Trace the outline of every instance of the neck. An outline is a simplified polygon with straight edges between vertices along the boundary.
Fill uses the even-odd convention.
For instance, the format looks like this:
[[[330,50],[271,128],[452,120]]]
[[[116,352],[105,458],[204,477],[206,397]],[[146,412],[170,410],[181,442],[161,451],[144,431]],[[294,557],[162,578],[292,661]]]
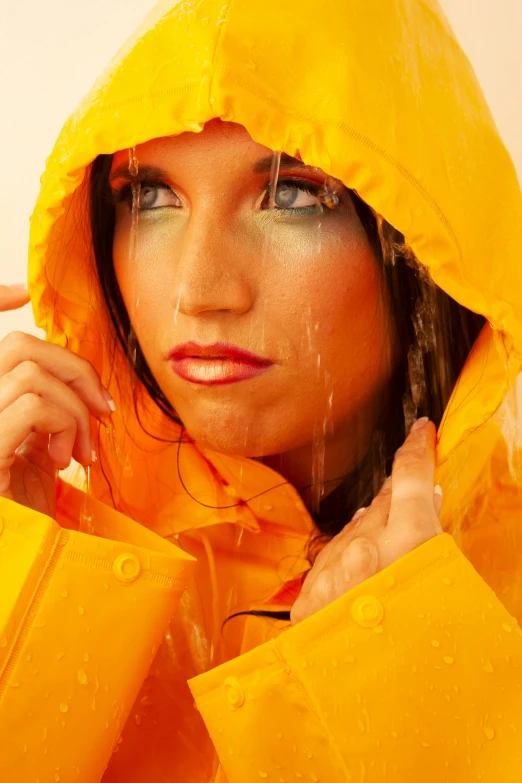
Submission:
[[[341,484],[343,477],[355,469],[366,452],[369,444],[372,430],[371,422],[364,423],[365,417],[360,417],[342,432],[325,438],[316,438],[313,442],[286,452],[259,458],[259,461],[277,471],[297,489],[309,511],[314,512],[318,510],[320,501]]]

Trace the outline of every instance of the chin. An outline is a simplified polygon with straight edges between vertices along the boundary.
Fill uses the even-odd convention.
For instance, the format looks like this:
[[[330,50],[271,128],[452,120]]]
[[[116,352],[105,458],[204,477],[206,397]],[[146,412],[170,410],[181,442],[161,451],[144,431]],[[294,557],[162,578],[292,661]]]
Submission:
[[[186,431],[198,446],[231,456],[250,458],[260,457],[286,449],[278,444],[269,448],[261,434],[251,431],[246,427],[241,431],[226,429],[222,427],[215,427],[210,430],[208,427],[201,427],[185,424]]]
[[[269,422],[267,416],[259,413],[219,412],[211,416],[196,416],[193,408],[187,411],[184,417],[184,410],[176,409],[189,435],[199,446],[227,455],[249,458],[262,457],[288,450],[292,445],[285,438],[281,428],[273,426],[274,422]]]

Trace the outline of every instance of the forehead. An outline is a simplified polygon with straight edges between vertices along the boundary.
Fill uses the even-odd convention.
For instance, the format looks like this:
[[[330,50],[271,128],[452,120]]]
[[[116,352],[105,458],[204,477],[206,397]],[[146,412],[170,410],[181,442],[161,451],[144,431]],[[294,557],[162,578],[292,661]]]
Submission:
[[[166,137],[154,139],[136,146],[135,152],[138,162],[154,159],[165,159],[173,155],[178,159],[188,161],[195,157],[208,161],[214,157],[230,156],[253,160],[271,154],[271,150],[253,140],[245,128],[237,123],[225,122],[219,119],[213,119],[205,124],[203,130],[199,133],[185,132],[177,136]],[[128,161],[129,152],[126,148],[114,154],[112,169]]]

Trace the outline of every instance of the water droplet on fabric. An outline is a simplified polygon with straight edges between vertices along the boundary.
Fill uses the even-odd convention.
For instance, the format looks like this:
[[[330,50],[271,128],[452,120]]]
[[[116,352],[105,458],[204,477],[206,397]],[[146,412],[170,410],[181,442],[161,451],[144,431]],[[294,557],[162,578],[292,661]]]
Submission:
[[[434,640],[431,641],[432,646],[437,648],[440,647],[440,643],[439,641],[434,639]]]
[[[454,661],[453,657],[449,656],[444,656],[443,661],[448,664],[453,664],[454,662]]]
[[[69,709],[69,707],[67,704],[63,703],[61,703],[59,707],[61,713],[67,713]]]
[[[84,669],[79,669],[77,673],[77,679],[78,683],[82,685],[86,685],[88,682],[88,678],[87,674]]]
[[[484,726],[484,733],[486,737],[488,740],[492,740],[495,736],[495,732],[494,728],[490,726],[486,726],[485,728]]]
[[[78,608],[78,613],[83,616],[85,614],[85,610],[83,606],[79,605]]]

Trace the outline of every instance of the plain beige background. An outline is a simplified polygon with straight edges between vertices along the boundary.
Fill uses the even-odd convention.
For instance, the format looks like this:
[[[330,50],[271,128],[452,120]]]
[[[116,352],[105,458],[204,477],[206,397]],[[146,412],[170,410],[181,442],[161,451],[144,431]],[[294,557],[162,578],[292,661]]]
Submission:
[[[2,182],[0,201],[2,240],[0,251],[0,283],[25,281],[28,222],[37,195],[40,175],[62,124],[115,52],[154,3],[148,0],[0,0],[0,71],[2,83],[2,121],[0,125],[0,139]],[[514,161],[522,182],[522,0],[440,0],[463,47],[474,66],[501,133]],[[36,332],[29,306],[16,313],[0,314],[0,337],[14,329]]]

